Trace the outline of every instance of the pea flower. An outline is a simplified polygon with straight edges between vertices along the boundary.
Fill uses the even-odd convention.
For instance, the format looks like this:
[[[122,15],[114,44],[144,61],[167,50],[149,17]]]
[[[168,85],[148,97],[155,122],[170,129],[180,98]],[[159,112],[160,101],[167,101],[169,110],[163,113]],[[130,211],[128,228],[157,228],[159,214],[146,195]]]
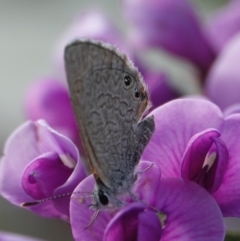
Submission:
[[[179,99],[168,103],[156,109],[151,113],[154,117],[156,129],[150,142],[143,154],[144,160],[154,160],[157,165],[161,168],[163,178],[182,178],[197,183],[208,191],[214,198],[220,207],[223,214],[223,216],[240,217],[240,179],[239,175],[240,169],[240,114],[235,114],[224,116],[218,107],[212,103],[206,100],[196,99]]]
[[[9,137],[4,150],[4,155],[1,161],[0,170],[0,192],[2,196],[10,202],[19,206],[24,203],[28,209],[43,216],[50,217],[55,217],[65,219],[69,219],[69,207],[70,195],[62,196],[58,198],[50,198],[62,194],[71,193],[80,181],[84,179],[86,175],[76,147],[68,138],[58,133],[52,129],[43,121],[28,121],[21,126]],[[47,199],[51,200],[38,203],[38,200]],[[30,203],[37,205],[27,205]]]
[[[89,224],[94,211],[89,208],[92,203],[92,198],[81,196],[81,194],[72,196],[70,207],[71,226],[75,241],[86,240],[102,240],[106,241],[115,240],[119,241],[130,240],[148,240],[165,241],[176,240],[181,241],[192,240],[203,241],[214,240],[219,241],[224,240],[225,229],[221,212],[217,204],[208,192],[201,187],[192,182],[182,180],[178,178],[173,179],[165,178],[161,179],[160,170],[155,164],[152,167],[140,174],[134,186],[133,192],[139,201],[134,201],[126,197],[123,206],[120,210],[101,210],[92,224],[86,229]],[[93,190],[94,186],[94,180],[92,175],[82,181],[73,192],[81,193],[87,190]],[[139,167],[141,171],[152,163],[141,161]]]
[[[232,0],[227,4],[220,9],[211,17],[211,21],[209,23],[208,31],[212,45],[216,52],[221,52],[226,44],[231,40],[231,38],[235,36],[240,30],[240,1],[238,0]]]
[[[58,80],[54,78],[45,77],[37,79],[27,90],[25,95],[24,106],[24,110],[26,118],[35,121],[43,119],[55,130],[71,139],[73,142],[79,145],[79,136],[75,118],[71,104],[67,86],[66,86]]]
[[[234,104],[240,104],[240,94],[239,96],[240,88],[240,71],[239,67],[240,55],[240,34],[236,34],[229,42],[225,47],[218,57],[211,69],[207,77],[205,85],[205,91],[207,96],[223,110],[228,107]]]
[[[211,46],[207,36],[198,16],[193,7],[187,0],[152,0],[148,1],[142,0],[135,1],[129,0],[125,0],[123,6],[127,18],[132,25],[131,34],[130,38],[134,45],[140,49],[144,47],[145,48],[153,47],[162,48],[167,51],[178,56],[185,58],[192,62],[205,74],[215,57],[215,53]]]
[[[74,240],[88,240],[97,239],[109,240],[117,238],[121,240],[132,238],[142,241],[146,234],[151,234],[152,240],[171,240],[177,237],[181,240],[223,240],[225,232],[222,215],[219,207],[212,196],[203,188],[189,180],[161,178],[157,157],[147,159],[157,163],[147,170],[151,163],[141,161],[139,168],[139,178],[133,188],[133,193],[137,196],[134,200],[126,195],[123,200],[124,207],[119,210],[102,210],[90,229],[83,230],[90,222],[93,211],[89,206],[92,202],[92,196],[94,180],[92,175],[87,178],[82,166],[76,146],[67,138],[53,130],[43,121],[32,122],[28,121],[14,132],[7,142],[0,168],[0,191],[3,196],[14,204],[18,205],[22,203],[33,203],[38,205],[28,206],[30,210],[47,217],[56,217],[64,219],[70,219]],[[154,110],[153,114],[164,108],[167,104]],[[43,199],[49,200],[46,202],[37,202]],[[70,201],[69,196],[64,194],[73,194]],[[158,147],[155,155],[159,156]],[[160,119],[156,118],[158,125]],[[167,118],[170,123],[172,118]],[[122,227],[126,232],[122,233]]]

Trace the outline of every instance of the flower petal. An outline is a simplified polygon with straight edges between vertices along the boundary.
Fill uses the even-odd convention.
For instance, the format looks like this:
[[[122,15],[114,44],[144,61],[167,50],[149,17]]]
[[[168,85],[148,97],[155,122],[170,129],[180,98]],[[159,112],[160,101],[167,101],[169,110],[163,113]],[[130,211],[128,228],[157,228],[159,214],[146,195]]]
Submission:
[[[53,78],[38,78],[28,89],[25,96],[25,101],[24,106],[27,119],[35,121],[39,119],[44,119],[51,127],[59,132],[64,135],[68,137],[76,143],[78,142],[79,136],[75,118],[73,112],[67,88],[59,81]]]
[[[210,193],[214,193],[219,187],[222,183],[224,175],[227,169],[229,159],[229,155],[226,144],[221,140],[221,138],[212,137],[213,141],[214,141],[216,150],[215,149],[216,157],[216,158],[212,166],[208,172],[205,178],[205,187]]]
[[[234,35],[240,31],[240,11],[239,13],[240,6],[240,2],[237,0],[233,1],[231,1],[220,9],[217,12],[212,18],[209,24],[209,32],[211,39],[212,45],[216,51],[216,52],[220,52]]]
[[[7,199],[14,204],[19,205],[23,202],[29,200],[29,196],[25,192],[22,187],[21,183],[22,175],[23,171],[28,164],[41,153],[37,135],[36,136],[37,131],[36,130],[37,128],[34,122],[29,121],[20,126],[16,131],[12,133],[7,142],[4,151],[4,156],[1,161],[1,165],[0,172],[1,172],[0,179],[0,184],[1,194]],[[8,177],[11,176],[11,178]]]
[[[240,113],[240,103],[235,103],[237,104],[234,104],[225,109],[223,113],[224,113],[225,118],[226,117],[232,114],[239,113]]]
[[[158,190],[158,186],[161,178],[161,174],[160,169],[154,162],[142,161],[141,160],[137,168],[138,172],[138,176],[137,180],[133,186],[132,191],[133,195],[135,195],[139,201],[143,202],[144,203],[150,203],[152,202],[152,198],[156,198],[152,195],[155,190]]]
[[[127,18],[133,26],[133,28],[131,32],[133,41],[135,45],[139,45],[157,47],[162,47],[169,52],[188,59],[198,65],[203,72],[206,72],[213,60],[215,55],[201,25],[200,21],[193,6],[191,5],[189,1],[181,0],[149,0],[151,1],[140,0],[136,1],[126,0],[124,2],[124,9]]]
[[[224,240],[225,232],[225,227],[221,212],[217,204],[209,193],[201,187],[193,182],[175,178],[176,179],[163,178],[160,183],[158,193],[159,197],[153,205],[167,215],[165,228],[163,228],[161,241],[168,241],[173,240],[184,241],[188,240],[205,241],[217,241]]]
[[[140,241],[145,241],[147,236],[152,241],[156,240],[156,241],[160,240],[162,229],[160,221],[158,217],[155,212],[151,211],[146,211],[148,212],[142,212],[138,217],[139,223],[138,236],[138,240]]]
[[[206,129],[211,128],[219,129],[223,122],[221,110],[215,105],[208,101],[200,99],[179,99],[170,102],[157,108],[148,115],[154,115],[155,127],[155,131],[143,154],[143,160],[154,161],[161,168],[162,176],[165,177],[181,177],[181,160],[188,142],[192,136]]]
[[[213,143],[212,137],[219,137],[220,135],[219,131],[212,129],[208,129],[201,132],[199,133],[194,135],[189,141],[182,159],[182,176],[184,179],[193,180],[194,178],[199,172],[202,169],[205,158],[210,148]]]
[[[229,154],[229,159],[227,168],[226,168],[224,177],[222,183],[220,187],[213,195],[220,207],[222,211],[224,216],[240,217],[240,204],[239,206],[240,200],[240,175],[239,177],[240,169],[240,114],[234,114],[227,117],[224,123],[222,130],[222,134],[221,138],[227,146]]]
[[[240,88],[240,69],[238,64],[240,60],[240,54],[236,54],[240,52],[240,33],[234,36],[225,47],[216,60],[210,70],[206,82],[205,90],[207,96],[223,110],[233,104],[240,103],[240,94],[239,96]]]
[[[115,241],[133,240],[137,240],[138,224],[138,215],[144,210],[144,206],[143,204],[137,205],[134,203],[121,211],[111,220],[107,227],[105,231],[104,237],[104,241],[117,240]]]
[[[22,203],[26,203],[36,201],[26,193],[22,186],[22,175],[26,167],[35,159],[44,154],[51,152],[56,152],[67,167],[77,170],[77,175],[72,175],[65,181],[64,185],[59,186],[64,188],[64,193],[72,192],[77,185],[86,175],[81,162],[77,148],[69,139],[61,135],[52,129],[43,121],[31,122],[30,120],[21,126],[11,135],[6,144],[4,152],[4,156],[2,159],[0,169],[0,191],[2,196],[15,205],[19,205]],[[63,210],[60,212],[56,210],[51,201],[44,202],[34,206],[29,206],[28,209],[48,217],[62,217],[65,219],[69,211],[69,196],[68,199],[64,199]],[[63,200],[59,199],[58,200],[54,200],[54,202],[62,202]]]
[[[149,240],[156,241],[160,240],[161,234],[161,225],[159,219],[156,214],[152,211],[145,211],[145,205],[138,203],[133,203],[117,213],[115,217],[110,221],[105,231],[103,240],[106,241],[117,240],[115,241],[136,240],[141,241],[146,240],[147,236]]]
[[[161,231],[161,224],[154,219],[151,214],[151,221],[145,219],[151,227],[154,231],[155,237],[162,241],[169,241],[173,240],[184,241],[188,240],[209,241],[215,240],[216,241],[224,240],[225,232],[225,227],[221,211],[212,196],[204,189],[198,185],[190,181],[185,181],[182,179],[174,178],[164,178],[160,180],[157,190],[153,189],[152,194],[153,198],[147,211],[143,204],[134,203],[119,211],[109,223],[104,236],[118,240],[127,240],[132,238],[132,240],[141,240],[140,236],[136,237],[136,231],[138,228],[138,233],[147,231],[144,229],[140,231],[141,226],[140,213],[149,212],[153,212],[157,216],[159,211],[166,215],[166,219],[163,222],[162,233]],[[121,229],[127,232],[119,234]],[[151,184],[149,184],[149,188],[151,191]],[[158,238],[161,233],[161,239]],[[157,225],[159,228],[155,229]]]
[[[72,171],[69,167],[65,166],[59,157],[57,153],[53,152],[49,152],[39,157],[31,162],[26,168],[23,174],[22,183],[23,187],[27,194],[37,200],[52,197],[55,189],[60,186],[63,185],[70,175],[71,175]]]

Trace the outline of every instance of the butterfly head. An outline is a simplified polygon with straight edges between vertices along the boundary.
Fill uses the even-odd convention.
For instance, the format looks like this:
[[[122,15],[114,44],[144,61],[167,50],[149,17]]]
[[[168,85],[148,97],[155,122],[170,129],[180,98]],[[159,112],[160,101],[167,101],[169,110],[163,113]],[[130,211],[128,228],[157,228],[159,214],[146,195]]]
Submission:
[[[96,209],[115,209],[123,205],[123,204],[118,198],[118,197],[117,193],[108,187],[104,185],[101,181],[102,180],[97,179],[96,181],[97,181],[96,189],[93,195],[94,197],[93,207]]]
[[[98,210],[103,209],[113,210],[117,210],[124,206],[124,202],[120,201],[117,197],[117,196],[110,193],[107,193],[100,189],[95,193],[94,194],[94,201],[93,205],[94,209]]]

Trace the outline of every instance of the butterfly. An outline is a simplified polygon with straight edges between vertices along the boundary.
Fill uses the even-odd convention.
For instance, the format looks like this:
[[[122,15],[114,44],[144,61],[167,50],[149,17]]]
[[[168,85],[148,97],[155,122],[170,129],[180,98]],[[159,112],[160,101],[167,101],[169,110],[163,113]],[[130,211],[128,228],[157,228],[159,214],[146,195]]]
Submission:
[[[120,204],[118,196],[126,192],[130,193],[133,185],[137,178],[136,166],[139,162],[142,154],[154,131],[155,127],[153,115],[143,119],[143,116],[151,105],[148,91],[139,72],[127,56],[121,53],[114,46],[97,41],[86,39],[81,39],[73,42],[66,46],[64,56],[66,73],[70,94],[71,100],[83,145],[87,158],[87,162],[96,181],[96,190],[94,193],[94,201],[93,205],[97,210],[106,207],[114,207]]]

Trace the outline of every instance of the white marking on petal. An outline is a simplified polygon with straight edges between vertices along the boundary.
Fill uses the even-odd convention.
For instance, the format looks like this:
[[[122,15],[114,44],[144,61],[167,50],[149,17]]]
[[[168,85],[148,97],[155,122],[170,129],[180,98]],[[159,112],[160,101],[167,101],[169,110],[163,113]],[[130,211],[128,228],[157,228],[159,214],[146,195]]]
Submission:
[[[74,159],[68,154],[63,154],[59,155],[59,156],[64,165],[70,168],[74,169],[76,165],[76,163]]]
[[[216,152],[212,152],[210,155],[209,152],[205,158],[204,162],[203,167],[208,166],[207,172],[209,171],[216,159],[217,154]]]

